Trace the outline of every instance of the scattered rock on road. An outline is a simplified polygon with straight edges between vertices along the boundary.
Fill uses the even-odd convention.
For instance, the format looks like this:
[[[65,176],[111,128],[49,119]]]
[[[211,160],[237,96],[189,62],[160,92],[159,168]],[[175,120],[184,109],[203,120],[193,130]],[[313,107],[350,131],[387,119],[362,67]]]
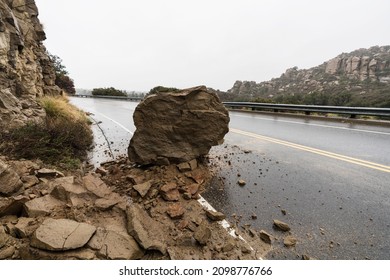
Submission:
[[[290,226],[286,223],[278,220],[273,220],[273,223],[276,229],[286,232],[291,230]]]

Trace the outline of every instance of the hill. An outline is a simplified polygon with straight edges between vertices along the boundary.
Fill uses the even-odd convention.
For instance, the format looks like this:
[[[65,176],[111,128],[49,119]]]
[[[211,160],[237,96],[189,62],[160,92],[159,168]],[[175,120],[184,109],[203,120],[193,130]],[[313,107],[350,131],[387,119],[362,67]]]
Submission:
[[[247,101],[302,104],[350,106],[390,107],[390,46],[376,46],[368,49],[359,49],[349,53],[343,53],[332,59],[318,66],[308,69],[299,69],[295,67],[288,69],[278,78],[263,82],[258,83],[253,81],[236,81],[232,88],[225,93],[218,93],[223,101]]]

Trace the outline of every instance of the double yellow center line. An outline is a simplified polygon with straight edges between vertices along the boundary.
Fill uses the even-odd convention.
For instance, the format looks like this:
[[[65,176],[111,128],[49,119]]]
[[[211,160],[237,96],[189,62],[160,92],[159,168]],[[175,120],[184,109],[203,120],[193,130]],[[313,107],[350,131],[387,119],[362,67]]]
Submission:
[[[231,132],[246,136],[257,139],[274,143],[293,148],[309,152],[320,155],[339,160],[366,167],[369,168],[385,172],[390,173],[390,166],[383,165],[372,162],[367,161],[346,156],[326,151],[305,146],[285,141],[265,136],[260,135],[253,133],[240,130],[231,128],[230,130]]]

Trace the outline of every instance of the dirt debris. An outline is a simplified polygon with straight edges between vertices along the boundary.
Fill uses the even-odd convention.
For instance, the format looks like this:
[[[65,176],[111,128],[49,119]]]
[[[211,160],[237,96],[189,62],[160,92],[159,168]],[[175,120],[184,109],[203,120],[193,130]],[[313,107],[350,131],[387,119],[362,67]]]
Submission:
[[[40,162],[24,161],[14,178],[24,178],[22,187],[8,197],[0,197],[0,259],[51,259],[55,260],[68,259],[194,259],[259,259],[269,251],[270,245],[261,240],[258,234],[250,235],[248,230],[240,230],[233,225],[223,227],[224,214],[216,212],[217,219],[210,219],[211,210],[199,203],[200,194],[208,185],[212,176],[206,162],[200,161],[188,163],[189,169],[180,169],[175,165],[142,167],[130,163],[127,158],[121,158],[102,165],[98,172],[84,171],[77,174],[71,174],[43,166]],[[72,237],[67,245],[60,237],[67,232],[71,232]],[[64,228],[60,233],[53,233],[58,228]],[[74,227],[86,230],[73,232]],[[1,158],[7,165],[11,164],[7,159]],[[53,226],[58,223],[62,226]]]

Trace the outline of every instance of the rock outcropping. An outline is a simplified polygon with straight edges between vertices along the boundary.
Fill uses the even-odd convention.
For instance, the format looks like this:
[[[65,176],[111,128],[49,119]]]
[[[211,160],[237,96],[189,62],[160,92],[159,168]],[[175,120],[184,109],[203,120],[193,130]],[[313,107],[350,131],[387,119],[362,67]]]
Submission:
[[[229,116],[228,112],[221,102],[216,94],[209,91],[204,86],[200,86],[175,92],[160,92],[149,96],[138,105],[134,113],[134,123],[137,128],[132,138],[129,146],[128,153],[130,160],[136,163],[144,165],[149,164],[154,164],[167,165],[171,163],[177,163],[186,162],[207,154],[212,146],[219,144],[223,141],[223,137],[228,131]]]
[[[384,46],[380,47],[376,46],[368,49],[359,49],[350,53],[344,53],[318,66],[308,69],[299,69],[295,67],[286,70],[279,78],[275,78],[269,81],[259,83],[252,81],[236,81],[233,87],[226,93],[220,93],[221,99],[226,100],[255,101],[273,101],[277,103],[298,103],[307,104],[330,105],[363,106],[390,107],[390,46]]]
[[[34,0],[0,0],[0,124],[3,126],[24,124],[27,120],[41,119],[46,113],[36,104],[36,97],[47,95],[57,95],[61,94],[61,90],[55,85],[55,71],[53,65],[48,56],[45,48],[41,42],[46,39],[45,33],[41,24],[38,19],[38,10]]]

